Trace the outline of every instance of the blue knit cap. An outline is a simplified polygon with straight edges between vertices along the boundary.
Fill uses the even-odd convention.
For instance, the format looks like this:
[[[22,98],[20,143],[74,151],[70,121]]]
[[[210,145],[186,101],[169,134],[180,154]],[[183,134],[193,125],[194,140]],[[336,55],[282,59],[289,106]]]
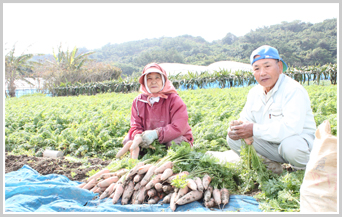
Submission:
[[[253,51],[250,57],[250,62],[252,66],[253,64],[253,63],[261,59],[274,59],[281,60],[283,63],[283,71],[284,73],[287,69],[288,68],[286,63],[280,57],[277,49],[273,47],[266,45],[264,45],[260,47]],[[254,57],[257,55],[261,56],[254,59]]]

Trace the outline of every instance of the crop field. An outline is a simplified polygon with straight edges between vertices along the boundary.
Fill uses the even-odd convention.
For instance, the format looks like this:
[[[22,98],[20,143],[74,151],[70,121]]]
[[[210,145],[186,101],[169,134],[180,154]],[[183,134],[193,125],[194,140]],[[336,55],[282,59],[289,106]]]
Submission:
[[[67,157],[90,158],[100,158],[104,160],[114,160],[116,154],[122,147],[122,141],[130,127],[130,112],[133,99],[137,96],[138,92],[131,93],[110,93],[87,96],[83,95],[66,97],[48,97],[38,94],[16,98],[6,98],[5,103],[5,151],[15,155],[42,156],[44,149],[62,150]],[[194,158],[200,158],[205,151],[224,151],[229,150],[226,140],[228,126],[230,121],[238,119],[240,113],[245,103],[247,94],[251,87],[243,87],[245,88],[205,89],[177,91],[187,106],[189,117],[189,123],[192,129],[194,137],[194,146],[192,150]],[[299,198],[299,189],[303,175],[302,171],[297,171],[263,183],[259,196],[260,200],[266,202],[262,209],[269,211],[298,211],[299,204],[294,204],[288,209],[283,207],[293,203],[293,198]],[[319,85],[304,86],[309,94],[317,126],[325,120],[329,120],[333,135],[337,135],[337,85],[331,85],[323,86]],[[220,176],[222,171],[222,177],[213,181],[219,186],[231,184],[233,193],[244,193],[254,187],[249,184],[241,184],[251,175],[247,170],[232,168],[221,168],[212,170]],[[290,188],[291,195],[284,199],[277,199],[282,189],[287,192],[285,188]],[[202,160],[203,165],[218,165],[206,158],[207,162]],[[231,179],[239,180],[240,184],[230,183]],[[184,167],[191,169],[190,165],[184,162]],[[146,156],[151,156],[155,153],[150,153]]]
[[[130,94],[116,93],[99,94],[94,96],[48,97],[37,95],[17,98],[5,99],[5,135],[6,151],[21,152],[25,150],[29,154],[41,156],[43,150],[47,148],[64,151],[65,155],[113,158],[122,145],[122,141],[129,129],[131,104],[139,92],[128,93]],[[223,151],[229,149],[226,142],[227,129],[231,120],[237,119],[244,105],[250,87],[245,88],[215,89],[206,89],[179,91],[179,94],[187,106],[189,117],[189,123],[192,129],[194,137],[194,147],[199,150]],[[337,86],[322,86],[312,85],[306,87],[310,97],[317,126],[326,119],[330,121],[333,134],[337,134]]]

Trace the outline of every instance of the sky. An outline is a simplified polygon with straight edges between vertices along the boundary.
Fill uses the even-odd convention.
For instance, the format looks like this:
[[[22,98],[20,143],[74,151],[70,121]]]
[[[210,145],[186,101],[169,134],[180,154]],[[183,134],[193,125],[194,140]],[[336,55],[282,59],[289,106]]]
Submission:
[[[139,40],[166,37],[173,37],[184,35],[200,36],[209,42],[221,39],[229,32],[237,36],[242,36],[253,30],[267,26],[279,24],[284,21],[289,22],[297,20],[314,24],[322,22],[326,19],[339,18],[339,3],[158,3],[24,3],[3,3],[3,40],[5,53],[15,45],[17,54],[28,53],[37,53],[50,54],[62,44],[63,50],[72,50],[75,46],[79,48],[85,47],[90,50],[98,49],[109,43],[113,44]]]

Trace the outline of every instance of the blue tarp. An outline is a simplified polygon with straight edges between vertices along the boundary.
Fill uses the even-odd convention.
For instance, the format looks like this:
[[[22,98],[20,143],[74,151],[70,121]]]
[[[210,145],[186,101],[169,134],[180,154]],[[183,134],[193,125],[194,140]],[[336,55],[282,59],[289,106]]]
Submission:
[[[66,176],[56,174],[42,175],[25,164],[21,169],[5,174],[5,212],[172,212],[168,204],[162,204],[160,203],[152,205],[147,204],[135,205],[121,205],[121,198],[117,204],[113,204],[111,198],[107,198],[100,201],[98,198],[93,200],[98,194],[76,187],[81,183],[69,180]],[[176,212],[262,212],[258,207],[258,203],[253,197],[240,195],[231,195],[228,203],[223,210],[217,209],[209,209],[204,206],[202,201],[193,202],[185,205],[177,206]]]

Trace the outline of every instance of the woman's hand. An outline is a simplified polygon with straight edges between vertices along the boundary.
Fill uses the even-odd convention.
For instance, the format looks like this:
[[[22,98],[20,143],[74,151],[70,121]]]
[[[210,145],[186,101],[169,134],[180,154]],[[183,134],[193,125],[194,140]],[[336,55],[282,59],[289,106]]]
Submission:
[[[158,139],[158,134],[157,130],[148,130],[144,131],[141,135],[142,137],[142,142],[140,146],[143,147],[147,147],[152,144],[152,142],[157,139]]]

